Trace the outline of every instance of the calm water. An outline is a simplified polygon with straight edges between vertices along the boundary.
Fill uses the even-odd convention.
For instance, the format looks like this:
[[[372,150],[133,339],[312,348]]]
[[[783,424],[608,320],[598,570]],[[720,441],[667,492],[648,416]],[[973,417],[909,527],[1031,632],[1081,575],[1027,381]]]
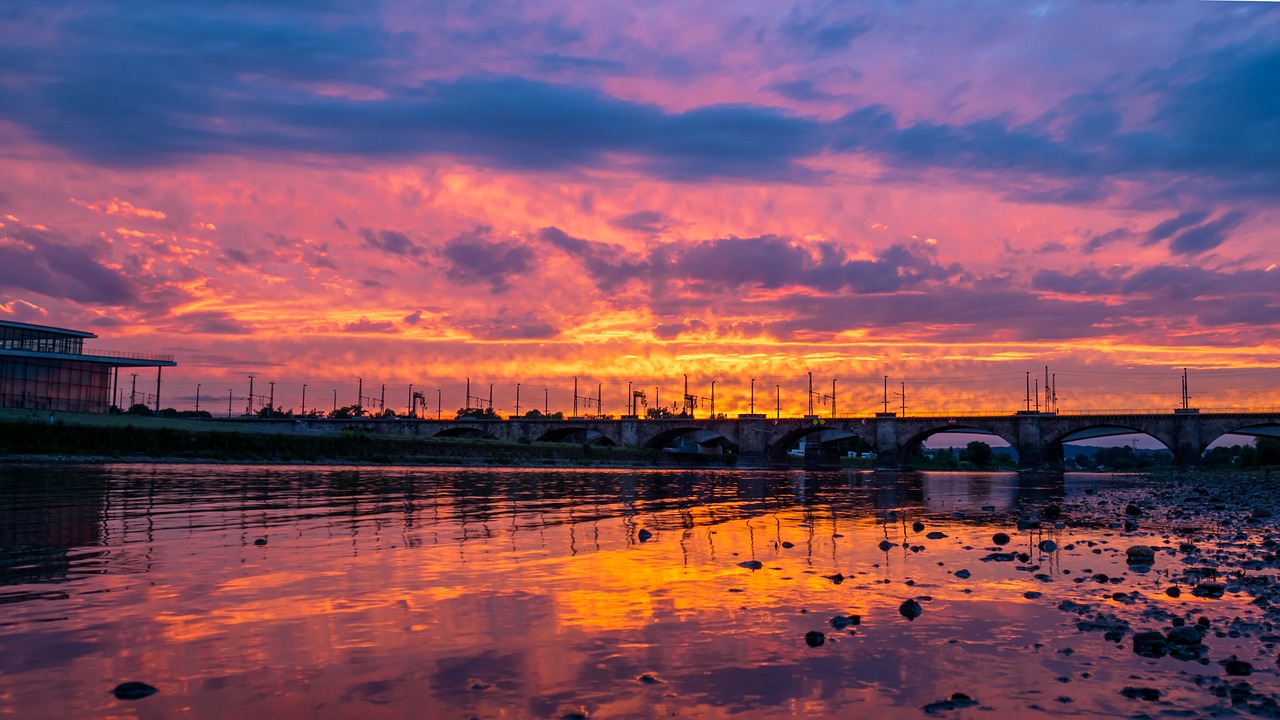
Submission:
[[[755,471],[510,470],[198,466],[0,467],[0,716],[27,718],[559,718],[578,711],[595,718],[925,717],[922,707],[961,691],[980,701],[977,707],[942,711],[946,717],[1128,716],[1153,708],[1119,694],[1124,685],[1154,685],[1173,708],[1203,708],[1212,700],[1189,679],[1200,665],[1139,658],[1128,647],[1076,629],[1077,615],[1058,609],[1063,599],[1104,603],[1111,589],[1075,582],[1083,573],[1126,573],[1117,529],[1015,531],[1011,513],[1106,487],[1106,478],[1021,479],[1016,474],[831,474]],[[986,562],[995,530],[1007,530],[1026,561]],[[160,691],[140,701],[117,700],[110,692],[119,682],[144,680]],[[1087,537],[1109,542],[1108,553],[1038,549],[1045,538],[1064,546]],[[1170,582],[1158,570],[1131,583],[1153,597]],[[910,622],[897,609],[907,598],[920,598],[924,614]],[[836,631],[830,618],[860,614],[861,625]],[[808,631],[826,632],[825,645],[808,647]],[[1215,644],[1215,658],[1230,652],[1229,640]]]

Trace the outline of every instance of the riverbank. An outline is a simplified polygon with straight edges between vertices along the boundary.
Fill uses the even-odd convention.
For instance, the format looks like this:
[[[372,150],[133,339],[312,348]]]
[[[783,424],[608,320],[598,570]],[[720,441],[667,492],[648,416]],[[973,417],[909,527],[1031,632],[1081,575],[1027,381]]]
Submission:
[[[52,422],[0,420],[0,462],[104,462],[249,463],[349,465],[408,465],[412,466],[483,465],[602,467],[613,466],[654,466],[664,462],[661,453],[647,448],[622,448],[587,444],[510,442],[485,439],[395,437],[350,431],[319,435],[243,432],[210,423],[202,425],[197,421],[177,421],[182,424],[76,424],[56,419]]]

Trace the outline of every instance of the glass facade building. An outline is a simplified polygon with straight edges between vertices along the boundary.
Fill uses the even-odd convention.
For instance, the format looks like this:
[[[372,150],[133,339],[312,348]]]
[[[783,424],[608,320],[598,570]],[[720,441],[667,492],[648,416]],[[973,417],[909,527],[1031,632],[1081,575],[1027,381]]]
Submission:
[[[0,407],[47,411],[106,413],[117,401],[120,368],[155,368],[157,391],[155,397],[158,410],[161,368],[175,366],[172,356],[131,353],[85,351],[83,340],[97,338],[93,333],[0,320]]]

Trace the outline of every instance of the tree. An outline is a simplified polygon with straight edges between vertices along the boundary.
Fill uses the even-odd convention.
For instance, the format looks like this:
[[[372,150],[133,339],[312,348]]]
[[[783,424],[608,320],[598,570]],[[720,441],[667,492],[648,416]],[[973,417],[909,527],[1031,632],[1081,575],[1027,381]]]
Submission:
[[[490,407],[486,408],[462,408],[457,411],[456,419],[500,420],[502,418]]]
[[[1257,460],[1257,464],[1261,466],[1275,465],[1280,464],[1280,438],[1266,437],[1260,437],[1256,439]]]
[[[990,465],[994,456],[992,449],[987,443],[980,441],[970,441],[960,455],[960,460],[966,460],[972,463],[979,468],[985,468]]]

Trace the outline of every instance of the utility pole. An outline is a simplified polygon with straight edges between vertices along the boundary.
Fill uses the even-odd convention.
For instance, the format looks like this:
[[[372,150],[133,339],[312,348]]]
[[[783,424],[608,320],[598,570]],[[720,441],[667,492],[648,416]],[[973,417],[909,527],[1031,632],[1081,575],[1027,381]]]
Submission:
[[[515,413],[515,417],[520,417],[520,383],[517,383],[516,388]]]
[[[754,386],[755,378],[751,378],[750,393],[750,413],[754,416]]]
[[[155,413],[158,415],[160,411],[160,396],[161,374],[162,367],[157,367],[156,389],[155,408]]]
[[[905,390],[905,381],[901,381],[901,411],[902,417],[905,417],[905,411],[906,407],[905,402],[906,397]]]
[[[252,407],[253,403],[253,388],[254,374],[248,374],[249,382],[249,390],[246,409],[246,415],[252,415],[253,411]]]
[[[385,413],[385,384],[382,383],[380,393],[380,401],[379,403],[380,413]]]
[[[628,380],[628,385],[627,414],[629,416],[634,416],[635,414],[634,410],[635,402],[633,391],[632,382]]]
[[[832,382],[831,403],[831,417],[834,418],[837,416],[836,407],[836,385],[837,379],[833,378]]]
[[[684,408],[689,417],[693,418],[693,403],[688,391],[688,375],[684,373]]]
[[[884,377],[884,387],[883,410],[884,414],[888,415],[888,402],[887,379],[887,374]]]
[[[411,382],[408,387],[409,404],[408,406],[407,417],[415,417],[415,406],[413,392],[413,386]]]
[[[544,388],[544,416],[549,414],[549,388]]]
[[[136,382],[137,374],[132,372],[131,377],[131,381],[130,410],[136,403]]]
[[[274,406],[274,381],[269,381],[269,386],[270,384],[268,410],[269,412],[268,417],[272,417],[275,413]]]
[[[306,389],[307,385],[304,383],[302,386],[301,415],[306,416],[305,402],[306,398]]]
[[[813,396],[813,387],[812,372],[808,372],[808,410],[807,415],[810,416],[814,415]]]
[[[575,375],[574,379],[573,392],[573,417],[578,417],[578,379]]]
[[[356,405],[357,411],[357,416],[362,415],[363,401],[364,401],[362,385],[362,377],[358,377],[358,401]]]
[[[1030,380],[1029,371],[1027,371],[1026,376],[1026,411],[1030,413],[1031,407],[1031,397]]]
[[[438,387],[437,420],[442,420],[442,389]]]
[[[494,384],[492,383],[490,384],[489,393],[488,405],[491,413],[493,412],[493,392]]]
[[[336,388],[332,390],[333,394],[333,402],[332,406],[333,412],[336,416],[337,404],[337,393]]]
[[[1040,411],[1040,406],[1039,383],[1038,377],[1035,382],[1035,410],[1038,414]]]
[[[780,384],[776,384],[775,387],[776,411],[775,419],[780,419]]]
[[[232,418],[232,391],[230,388],[228,391],[228,418]]]
[[[195,412],[199,413],[200,393],[201,386],[198,382],[195,403]]]
[[[464,409],[470,409],[471,398],[470,393],[470,384],[469,377],[466,377],[466,400],[464,404]]]
[[[1052,387],[1051,391],[1052,407],[1051,411],[1055,413],[1058,411],[1056,389],[1056,373],[1052,373]]]
[[[715,414],[715,387],[716,381],[712,379],[711,384],[710,409],[710,415],[714,420]]]
[[[604,415],[603,411],[602,402],[602,382],[598,383],[597,406],[597,414],[602,417]]]
[[[1049,367],[1045,364],[1045,382],[1044,391],[1045,389],[1044,407],[1046,412],[1050,412],[1050,386]]]

